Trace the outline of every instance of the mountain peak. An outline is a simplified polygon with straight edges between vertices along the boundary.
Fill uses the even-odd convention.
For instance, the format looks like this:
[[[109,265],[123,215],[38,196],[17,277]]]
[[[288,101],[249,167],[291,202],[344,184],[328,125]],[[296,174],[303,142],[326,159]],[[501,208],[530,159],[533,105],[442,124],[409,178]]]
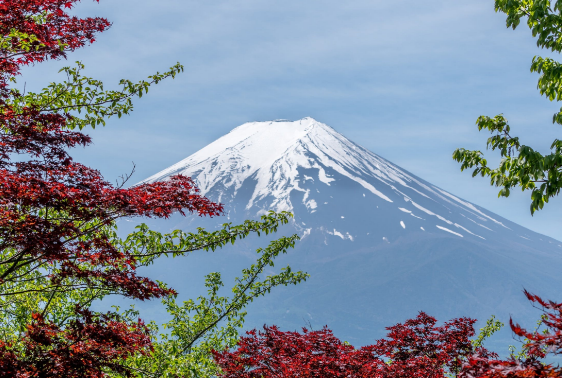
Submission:
[[[296,121],[280,120],[261,122],[248,122],[233,129],[227,134],[185,159],[143,181],[150,182],[165,180],[172,175],[179,174],[191,176],[196,180],[203,194],[207,194],[212,187],[221,180],[228,186],[233,185],[236,192],[243,181],[252,175],[269,171],[277,164],[297,149],[317,143],[325,145],[337,145],[344,141],[352,145],[347,139],[328,126],[310,117],[306,117]]]
[[[369,203],[369,211],[380,209],[400,219],[398,225],[404,231],[407,224],[415,223],[418,232],[430,229],[434,232],[443,232],[460,237],[473,237],[483,240],[488,231],[510,230],[499,218],[428,183],[366,149],[354,143],[327,125],[308,117],[295,121],[283,120],[245,123],[192,155],[144,181],[149,182],[165,180],[171,176],[179,174],[192,177],[204,195],[231,208],[240,206],[252,216],[269,210],[294,212],[297,218],[327,211],[334,206],[334,202],[351,205],[351,197],[365,198]],[[368,210],[362,204],[356,203],[359,211]]]
[[[222,140],[227,143],[232,144],[240,143],[249,138],[258,138],[265,142],[275,145],[276,151],[283,146],[293,143],[305,136],[316,128],[334,131],[325,124],[321,123],[310,117],[305,118],[295,121],[280,119],[271,121],[249,122],[235,128],[221,138],[211,144],[212,145]]]

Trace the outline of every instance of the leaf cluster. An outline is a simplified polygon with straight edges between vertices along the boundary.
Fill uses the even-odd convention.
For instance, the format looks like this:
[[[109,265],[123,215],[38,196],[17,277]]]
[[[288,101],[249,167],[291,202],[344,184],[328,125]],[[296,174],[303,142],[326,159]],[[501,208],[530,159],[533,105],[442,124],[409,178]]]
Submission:
[[[551,146],[553,152],[547,155],[542,154],[525,145],[521,144],[518,137],[511,137],[510,132],[510,126],[503,115],[499,115],[492,118],[483,115],[477,119],[478,130],[487,130],[494,135],[487,139],[487,147],[493,151],[498,150],[502,158],[497,168],[491,168],[481,151],[472,151],[460,148],[453,153],[453,159],[461,163],[461,171],[467,169],[474,168],[472,175],[476,176],[489,177],[491,185],[503,188],[498,192],[498,197],[508,197],[512,189],[519,187],[522,191],[531,190],[531,202],[530,209],[531,213],[541,209],[553,197],[558,195],[562,186],[562,141],[556,139]]]

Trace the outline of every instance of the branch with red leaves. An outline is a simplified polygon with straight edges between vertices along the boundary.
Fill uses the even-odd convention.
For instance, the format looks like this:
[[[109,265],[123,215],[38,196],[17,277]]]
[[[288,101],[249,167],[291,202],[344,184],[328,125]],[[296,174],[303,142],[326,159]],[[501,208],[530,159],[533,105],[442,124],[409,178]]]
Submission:
[[[246,336],[241,338],[235,350],[214,351],[215,359],[223,371],[222,378],[304,378],[308,377],[337,378],[410,378],[414,377],[435,378],[444,378],[446,373],[457,374],[462,359],[474,352],[470,338],[474,334],[473,325],[476,320],[465,318],[455,319],[440,326],[436,326],[436,319],[422,312],[415,318],[388,328],[387,338],[379,340],[372,345],[356,349],[348,343],[343,343],[327,328],[317,331],[303,329],[302,333],[281,331],[275,326],[269,327],[265,326],[263,331],[249,331]]]
[[[63,329],[51,322],[46,322],[41,315],[35,314],[22,339],[19,344],[0,342],[0,377],[23,378],[35,377],[50,378],[67,377],[71,378],[94,377],[102,377],[106,375],[102,372],[107,369],[126,376],[131,375],[119,363],[134,355],[149,353],[152,348],[148,330],[140,320],[133,324],[127,324],[114,314],[96,315],[87,310],[76,309],[78,317],[71,322]]]
[[[95,35],[108,29],[111,25],[107,19],[101,18],[80,18],[68,15],[67,10],[72,8],[78,0],[1,0],[0,5],[0,34],[2,42],[0,53],[0,71],[6,79],[11,76],[18,74],[21,66],[40,62],[50,59],[66,58],[66,54],[95,41]]]

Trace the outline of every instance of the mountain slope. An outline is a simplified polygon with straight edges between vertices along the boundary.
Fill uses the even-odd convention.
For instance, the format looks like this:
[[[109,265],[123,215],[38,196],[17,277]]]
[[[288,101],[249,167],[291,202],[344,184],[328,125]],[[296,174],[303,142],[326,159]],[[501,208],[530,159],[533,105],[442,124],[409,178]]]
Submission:
[[[174,174],[192,176],[206,196],[225,204],[229,221],[236,223],[248,218],[254,218],[270,209],[291,211],[296,215],[293,223],[284,233],[298,232],[302,238],[295,251],[280,261],[310,272],[312,276],[308,282],[296,288],[281,290],[256,304],[250,313],[249,324],[277,323],[290,328],[297,328],[310,321],[316,328],[328,323],[347,340],[363,345],[383,333],[384,327],[413,316],[421,309],[444,319],[454,316],[470,316],[484,319],[494,314],[506,320],[510,313],[521,315],[521,321],[533,322],[536,315],[520,294],[523,287],[554,299],[562,287],[559,271],[562,266],[562,243],[529,230],[453,195],[417,177],[349,140],[331,128],[310,118],[297,121],[256,122],[244,124],[187,158],[149,178],[145,182],[165,180]],[[252,239],[235,247],[238,252],[201,260],[200,269],[232,270],[247,264],[253,257],[246,252],[264,244],[258,239]],[[205,224],[212,228],[226,219],[206,221],[193,217],[182,219],[178,217],[160,226],[166,228],[188,228]],[[176,288],[189,287],[188,279],[177,278],[182,273],[172,273],[177,267],[163,265],[159,273],[168,278],[176,276]]]

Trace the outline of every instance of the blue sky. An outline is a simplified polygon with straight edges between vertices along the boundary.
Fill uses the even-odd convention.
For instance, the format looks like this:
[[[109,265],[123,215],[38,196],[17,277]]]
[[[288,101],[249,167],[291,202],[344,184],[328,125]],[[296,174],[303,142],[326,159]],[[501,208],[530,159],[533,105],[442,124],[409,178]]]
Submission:
[[[136,108],[131,116],[109,121],[105,128],[87,132],[94,137],[94,146],[76,152],[77,159],[99,169],[110,181],[131,170],[133,160],[137,167],[133,181],[139,181],[191,154],[243,122],[312,117],[331,126],[349,138],[426,180],[459,196],[531,229],[562,240],[562,198],[554,199],[546,209],[531,217],[529,210],[529,193],[516,193],[508,199],[497,199],[497,191],[484,179],[472,179],[470,173],[462,172],[450,156],[456,147],[484,150],[487,135],[476,130],[475,121],[478,116],[504,113],[523,142],[545,153],[553,139],[560,135],[560,127],[551,123],[552,114],[561,106],[541,97],[536,88],[537,75],[529,72],[532,56],[548,52],[538,49],[525,24],[515,31],[505,28],[505,15],[494,13],[493,0],[392,0],[303,1],[237,0],[194,1],[190,0],[101,0],[99,4],[86,0],[75,9],[77,14],[107,17],[114,24],[109,31],[99,36],[96,43],[69,56],[68,61],[50,62],[26,69],[20,83],[25,82],[28,90],[37,90],[52,81],[63,80],[56,72],[63,66],[79,60],[87,66],[86,74],[104,80],[109,88],[121,78],[137,80],[181,62],[186,68],[184,73],[151,89],[148,95],[135,102]]]

